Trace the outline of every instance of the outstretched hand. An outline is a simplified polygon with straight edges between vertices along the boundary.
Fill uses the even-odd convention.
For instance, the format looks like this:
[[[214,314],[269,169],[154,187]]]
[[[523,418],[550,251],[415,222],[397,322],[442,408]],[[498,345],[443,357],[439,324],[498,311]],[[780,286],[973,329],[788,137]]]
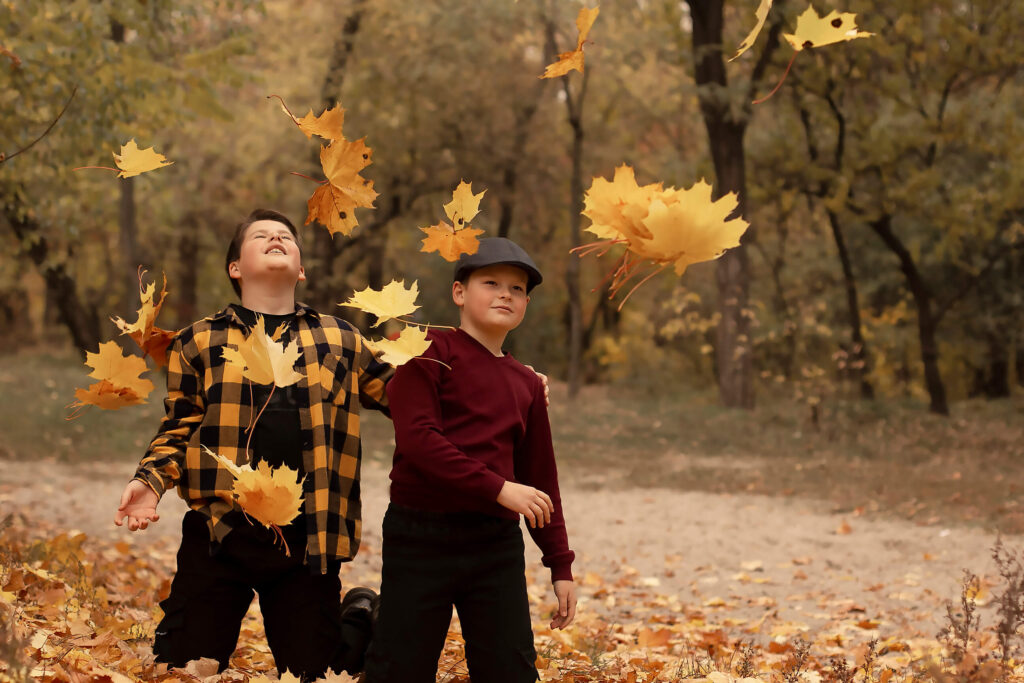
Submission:
[[[147,528],[150,522],[155,523],[160,518],[155,509],[159,502],[159,497],[148,485],[141,481],[132,479],[126,487],[122,495],[114,520],[115,525],[122,526],[127,518],[128,528],[133,531]]]
[[[551,629],[563,629],[569,626],[573,621],[576,615],[577,599],[576,588],[575,583],[571,580],[559,580],[554,582],[554,590],[558,605],[557,611],[550,624]]]
[[[524,515],[531,528],[542,527],[551,522],[551,516],[554,511],[554,505],[547,493],[531,487],[506,480],[495,502],[509,509]]]

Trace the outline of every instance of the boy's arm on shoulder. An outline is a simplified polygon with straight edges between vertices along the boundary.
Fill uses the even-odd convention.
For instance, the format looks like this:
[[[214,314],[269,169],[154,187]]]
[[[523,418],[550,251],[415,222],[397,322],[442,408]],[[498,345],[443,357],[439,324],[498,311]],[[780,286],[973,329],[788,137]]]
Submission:
[[[201,376],[184,355],[182,334],[178,334],[173,341],[168,354],[167,397],[164,401],[166,411],[156,434],[141,461],[133,478],[144,482],[160,495],[180,481],[184,463],[185,453],[192,436],[204,418],[206,406],[201,390]],[[194,343],[190,334],[190,343]]]
[[[395,368],[388,364],[382,362],[367,344],[367,339],[352,325],[345,323],[355,336],[358,345],[357,364],[359,395],[361,405],[366,408],[379,410],[385,414],[390,415],[386,386],[395,374]]]

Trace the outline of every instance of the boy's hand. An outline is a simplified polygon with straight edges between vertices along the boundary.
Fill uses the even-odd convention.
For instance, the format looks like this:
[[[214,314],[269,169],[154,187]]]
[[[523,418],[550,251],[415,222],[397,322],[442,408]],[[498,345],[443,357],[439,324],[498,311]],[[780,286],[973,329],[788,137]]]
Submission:
[[[531,527],[541,527],[550,522],[554,507],[550,498],[546,493],[532,487],[512,482],[506,481],[498,495],[496,502],[509,509],[524,515]]]
[[[158,521],[159,517],[156,510],[160,497],[146,484],[138,480],[132,480],[127,485],[122,495],[114,520],[115,525],[122,526],[126,517],[128,522],[128,528],[132,531],[147,528],[149,523]]]
[[[525,365],[525,367],[534,372],[537,376],[542,382],[544,390],[545,405],[548,406],[550,405],[549,398],[549,387],[548,376],[535,370],[531,365]]]
[[[556,614],[549,625],[553,629],[563,629],[569,626],[573,621],[576,614],[577,599],[575,582],[569,580],[559,580],[554,582],[553,586],[558,605],[558,609]]]

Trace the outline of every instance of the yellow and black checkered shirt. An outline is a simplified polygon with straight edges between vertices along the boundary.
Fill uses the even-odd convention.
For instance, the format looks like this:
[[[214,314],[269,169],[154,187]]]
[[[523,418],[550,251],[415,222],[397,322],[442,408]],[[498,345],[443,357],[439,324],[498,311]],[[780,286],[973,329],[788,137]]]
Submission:
[[[377,361],[358,332],[346,322],[297,303],[290,344],[299,343],[302,352],[295,369],[305,376],[297,385],[305,472],[303,512],[307,530],[307,565],[324,573],[331,560],[351,560],[358,550],[361,535],[359,406],[387,411],[385,385],[395,370]],[[241,345],[249,331],[232,305],[178,332],[168,355],[166,414],[135,475],[161,495],[174,485],[188,505],[211,518],[211,541],[220,543],[231,529],[231,510],[239,508],[233,503],[231,472],[202,450],[201,445],[240,464],[247,463],[245,431],[261,406],[253,406],[248,382],[237,367],[225,363],[222,354],[225,345]]]

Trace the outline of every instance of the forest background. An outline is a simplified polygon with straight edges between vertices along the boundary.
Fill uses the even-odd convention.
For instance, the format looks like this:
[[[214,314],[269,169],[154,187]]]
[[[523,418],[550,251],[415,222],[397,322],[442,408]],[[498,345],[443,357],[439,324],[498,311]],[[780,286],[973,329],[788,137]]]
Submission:
[[[892,514],[916,525],[963,524],[1010,533],[1023,532],[1024,419],[1024,121],[1024,4],[1010,0],[935,0],[816,2],[817,11],[850,11],[873,38],[804,51],[775,96],[754,106],[781,78],[792,51],[783,39],[807,4],[776,0],[757,44],[737,60],[726,62],[754,23],[754,0],[606,0],[589,35],[585,73],[541,81],[544,66],[575,45],[577,2],[566,0],[349,0],[334,2],[307,0],[0,0],[0,232],[8,244],[0,259],[0,457],[7,458],[0,502],[13,500],[18,462],[121,460],[121,475],[139,457],[162,411],[157,390],[145,406],[62,421],[75,388],[88,385],[82,356],[119,333],[108,317],[133,318],[138,305],[138,266],[167,276],[169,294],[158,324],[175,330],[233,300],[222,257],[235,225],[255,206],[279,209],[301,224],[313,183],[290,172],[320,177],[317,146],[298,132],[270,95],[280,95],[298,115],[342,103],[348,139],[366,138],[374,161],[363,173],[381,194],[349,238],[312,224],[302,227],[307,278],[298,299],[368,328],[373,321],[336,306],[358,289],[418,279],[422,320],[451,324],[450,263],[420,251],[421,227],[435,224],[460,179],[486,192],[474,227],[521,242],[546,274],[521,329],[510,336],[512,352],[553,377],[552,423],[559,456],[577,485],[594,490],[655,487],[823,500],[843,518]],[[577,259],[568,250],[591,241],[580,213],[584,190],[625,162],[641,182],[686,188],[705,177],[719,194],[736,191],[749,228],[740,248],[677,277],[667,272],[647,282],[620,309],[602,282],[615,257]],[[173,165],[128,180],[78,166],[105,165],[129,138],[166,155]],[[367,465],[386,472],[388,424],[369,419]],[[666,520],[636,519],[635,538]],[[951,573],[978,560],[950,553]]]

